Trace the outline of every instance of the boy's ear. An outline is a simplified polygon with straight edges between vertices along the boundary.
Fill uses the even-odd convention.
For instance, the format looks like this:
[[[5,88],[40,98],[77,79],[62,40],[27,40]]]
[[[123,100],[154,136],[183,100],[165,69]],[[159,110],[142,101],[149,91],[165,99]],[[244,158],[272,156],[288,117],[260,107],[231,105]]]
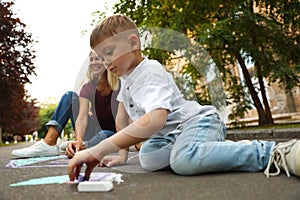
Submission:
[[[137,35],[133,34],[130,34],[128,38],[131,45],[134,49],[139,49],[140,47],[140,41]]]

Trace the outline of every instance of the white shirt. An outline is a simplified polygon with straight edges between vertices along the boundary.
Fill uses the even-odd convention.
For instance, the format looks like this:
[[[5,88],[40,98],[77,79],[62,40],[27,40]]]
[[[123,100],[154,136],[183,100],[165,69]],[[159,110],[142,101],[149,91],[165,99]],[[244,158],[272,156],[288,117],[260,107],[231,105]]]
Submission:
[[[160,108],[167,109],[169,112],[165,127],[160,132],[160,134],[165,135],[177,128],[177,126],[198,115],[205,115],[217,113],[216,107],[210,106],[202,106],[194,101],[188,101],[184,99],[173,78],[158,61],[145,58],[129,75],[123,75],[121,78],[121,88],[117,100],[123,103],[126,110],[131,119],[134,121],[153,110]]]

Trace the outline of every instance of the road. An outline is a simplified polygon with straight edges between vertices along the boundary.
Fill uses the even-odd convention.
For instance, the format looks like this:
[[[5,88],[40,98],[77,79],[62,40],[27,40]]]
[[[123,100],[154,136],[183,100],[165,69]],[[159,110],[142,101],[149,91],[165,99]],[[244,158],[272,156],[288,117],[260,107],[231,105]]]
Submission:
[[[28,186],[22,186],[12,187],[10,184],[35,178],[51,176],[67,175],[66,167],[19,168],[9,168],[5,166],[14,157],[10,154],[13,149],[20,148],[31,145],[31,143],[23,143],[0,147],[0,187],[0,200],[43,200],[50,199],[48,200],[65,199],[63,200],[102,199],[125,200],[129,199],[134,200],[165,200],[176,199],[197,200],[201,199],[210,200],[233,200],[264,200],[268,199],[277,200],[296,200],[300,199],[300,178],[294,177],[289,178],[283,173],[276,177],[266,178],[263,172],[247,173],[238,172],[216,173],[194,176],[180,176],[176,175],[169,170],[144,173],[139,166],[138,159],[132,159],[127,166],[120,167],[116,169],[98,168],[94,171],[105,172],[112,172],[121,173],[124,182],[119,184],[114,183],[114,188],[111,192],[83,193],[79,193],[75,185],[59,184],[55,184]]]

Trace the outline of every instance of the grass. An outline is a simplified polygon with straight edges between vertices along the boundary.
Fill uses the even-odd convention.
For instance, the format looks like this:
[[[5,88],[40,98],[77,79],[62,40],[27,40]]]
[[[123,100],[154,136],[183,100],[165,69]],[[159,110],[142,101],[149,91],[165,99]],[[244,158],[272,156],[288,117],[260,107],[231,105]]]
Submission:
[[[286,123],[282,124],[278,124],[262,126],[258,126],[252,125],[254,126],[249,126],[234,128],[227,128],[227,130],[253,130],[270,129],[283,129],[296,128],[300,128],[300,123]]]
[[[9,145],[14,145],[14,143],[4,144],[5,143],[0,143],[0,147],[11,146]]]

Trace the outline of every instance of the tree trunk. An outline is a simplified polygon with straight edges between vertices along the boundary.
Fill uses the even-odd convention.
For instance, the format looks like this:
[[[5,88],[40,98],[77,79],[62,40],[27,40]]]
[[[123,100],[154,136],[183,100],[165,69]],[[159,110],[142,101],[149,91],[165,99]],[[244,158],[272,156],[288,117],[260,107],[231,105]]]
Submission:
[[[267,99],[265,87],[263,79],[261,67],[259,62],[255,62],[256,67],[257,71],[257,75],[259,82],[260,89],[263,101],[265,113],[267,120],[267,124],[271,124],[272,126],[274,123],[274,119],[273,121],[271,110],[270,108],[268,99]]]
[[[0,144],[2,144],[3,143],[2,138],[2,126],[0,126]]]
[[[246,66],[242,57],[239,52],[235,52],[235,56],[237,59],[241,67],[245,81],[245,83],[248,88],[250,92],[250,94],[258,113],[258,119],[259,125],[265,125],[270,124],[268,120],[262,105],[256,92],[251,80],[251,77]]]
[[[285,89],[285,91],[287,98],[287,110],[288,108],[287,112],[289,113],[292,113],[297,112],[297,111],[294,98],[291,90],[289,90]]]
[[[264,106],[264,108],[263,108],[261,103],[256,92],[254,93],[259,102],[260,103],[256,106],[255,104],[255,106],[257,109],[259,117],[259,125],[273,125],[274,123],[274,119],[273,121],[272,115],[269,104],[266,94],[265,86],[264,85],[262,72],[260,64],[256,61],[255,63],[257,72],[256,71],[258,79],[263,102]],[[255,31],[253,31],[250,33],[252,40],[253,44],[256,45],[256,38]],[[254,13],[254,1],[250,1],[249,7],[251,13]],[[241,65],[241,62],[245,65],[244,62],[241,56],[239,55],[240,56],[240,60],[239,61]],[[244,72],[249,74],[247,69],[244,65],[245,70],[246,71]],[[254,89],[252,82],[251,83],[251,78],[249,75],[251,85]],[[254,101],[254,104],[258,103]],[[254,97],[251,94],[252,98]],[[259,109],[257,107],[258,105]]]

